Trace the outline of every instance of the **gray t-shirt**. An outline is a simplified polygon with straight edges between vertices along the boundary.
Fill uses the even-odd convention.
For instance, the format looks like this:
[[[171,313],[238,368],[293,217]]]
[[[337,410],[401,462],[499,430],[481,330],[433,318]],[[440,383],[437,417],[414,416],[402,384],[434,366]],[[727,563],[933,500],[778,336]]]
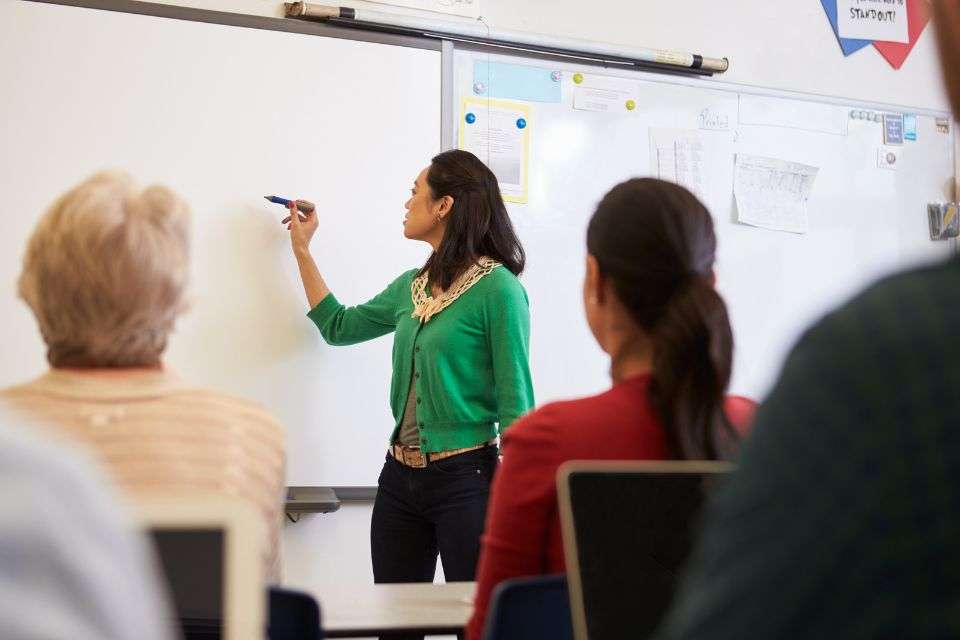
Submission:
[[[420,440],[419,427],[418,427],[416,411],[416,387],[414,383],[414,373],[412,370],[409,388],[408,395],[397,439],[398,444],[409,446],[419,446]]]

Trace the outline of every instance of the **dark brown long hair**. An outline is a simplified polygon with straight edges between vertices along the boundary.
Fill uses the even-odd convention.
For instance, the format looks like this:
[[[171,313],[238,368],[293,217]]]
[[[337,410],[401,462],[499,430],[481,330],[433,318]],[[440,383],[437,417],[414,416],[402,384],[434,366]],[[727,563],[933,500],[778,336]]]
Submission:
[[[648,394],[665,430],[673,457],[715,459],[720,455],[718,442],[735,440],[736,436],[724,413],[724,398],[731,375],[733,340],[726,307],[712,284],[716,245],[712,218],[703,204],[690,192],[677,184],[645,178],[625,181],[606,194],[590,222],[587,235],[588,252],[597,260],[601,273],[612,281],[615,293],[641,328],[649,335],[653,345],[653,372]]]
[[[439,154],[432,159],[426,178],[434,200],[448,195],[453,198],[454,204],[447,218],[447,225],[440,246],[428,259],[421,272],[429,271],[433,282],[445,290],[453,284],[454,280],[482,256],[487,256],[499,262],[517,276],[524,270],[525,253],[514,230],[501,195],[497,179],[490,169],[472,153],[461,150],[451,150]]]

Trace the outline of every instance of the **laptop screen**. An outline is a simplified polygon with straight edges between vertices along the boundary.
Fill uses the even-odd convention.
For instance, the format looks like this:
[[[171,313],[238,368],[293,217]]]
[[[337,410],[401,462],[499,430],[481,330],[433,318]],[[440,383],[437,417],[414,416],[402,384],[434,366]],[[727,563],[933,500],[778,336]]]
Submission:
[[[150,531],[167,584],[171,599],[185,640],[213,640],[222,638],[224,612],[225,532],[220,529],[193,529],[155,528]]]
[[[585,621],[590,640],[605,640],[628,637],[641,638],[654,631],[671,602],[678,579],[692,546],[699,515],[704,499],[704,476],[696,473],[653,474],[640,472],[571,472],[569,487]]]

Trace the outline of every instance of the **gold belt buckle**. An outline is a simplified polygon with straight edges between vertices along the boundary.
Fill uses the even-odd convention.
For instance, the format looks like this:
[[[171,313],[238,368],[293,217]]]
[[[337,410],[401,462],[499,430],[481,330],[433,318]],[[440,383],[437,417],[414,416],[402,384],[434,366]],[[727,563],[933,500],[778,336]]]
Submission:
[[[411,449],[401,446],[401,450],[404,464],[411,467],[418,468],[423,468],[426,466],[425,457],[419,449]],[[408,452],[410,455],[408,458]]]

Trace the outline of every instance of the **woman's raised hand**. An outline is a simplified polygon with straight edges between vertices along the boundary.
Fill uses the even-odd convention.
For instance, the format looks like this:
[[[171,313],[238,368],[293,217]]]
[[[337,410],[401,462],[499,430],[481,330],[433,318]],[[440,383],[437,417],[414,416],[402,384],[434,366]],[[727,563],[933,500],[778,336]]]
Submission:
[[[281,223],[287,224],[287,228],[290,232],[291,242],[292,247],[295,253],[308,252],[310,242],[318,226],[318,215],[315,207],[308,213],[302,213],[297,208],[297,203],[306,203],[306,201],[298,200],[296,202],[292,201],[288,204],[289,214]]]

